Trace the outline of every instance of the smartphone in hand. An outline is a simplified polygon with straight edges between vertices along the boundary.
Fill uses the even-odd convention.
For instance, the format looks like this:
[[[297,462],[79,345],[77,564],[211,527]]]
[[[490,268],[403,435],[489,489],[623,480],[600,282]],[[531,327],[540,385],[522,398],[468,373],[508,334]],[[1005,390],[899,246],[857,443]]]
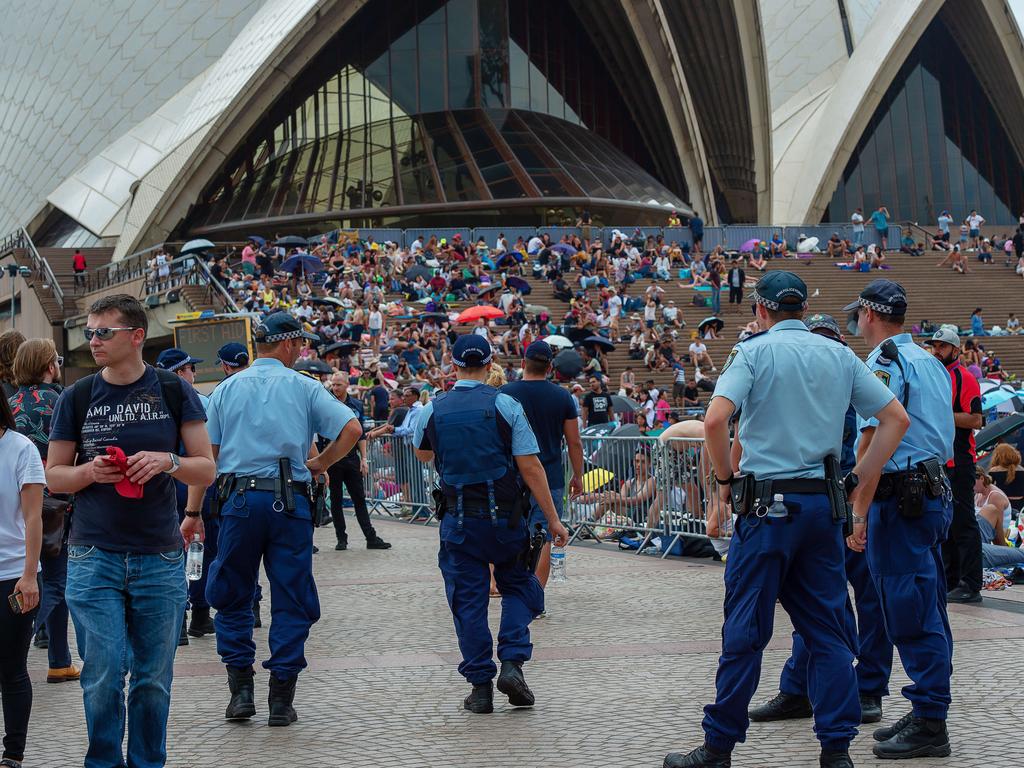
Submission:
[[[8,601],[11,611],[16,614],[21,614],[23,611],[23,602],[22,593],[19,591],[8,596]]]

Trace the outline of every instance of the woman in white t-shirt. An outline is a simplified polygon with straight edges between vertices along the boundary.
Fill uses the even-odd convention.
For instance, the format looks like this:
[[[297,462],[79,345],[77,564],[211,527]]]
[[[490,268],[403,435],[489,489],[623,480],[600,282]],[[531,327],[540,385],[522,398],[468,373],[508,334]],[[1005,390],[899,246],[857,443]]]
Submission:
[[[17,432],[14,418],[7,400],[0,396],[0,599],[0,644],[5,650],[0,655],[0,676],[4,697],[4,760],[19,765],[23,759],[32,698],[32,685],[27,672],[27,658],[39,596],[37,576],[42,536],[41,512],[45,475],[38,450],[29,438]],[[8,603],[9,596],[14,596],[20,606],[16,613]]]

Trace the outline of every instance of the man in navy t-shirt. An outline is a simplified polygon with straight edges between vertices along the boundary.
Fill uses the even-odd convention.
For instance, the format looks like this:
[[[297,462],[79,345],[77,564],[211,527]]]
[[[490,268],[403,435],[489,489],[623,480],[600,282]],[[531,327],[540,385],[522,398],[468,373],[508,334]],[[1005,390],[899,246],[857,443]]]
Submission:
[[[565,480],[562,464],[562,441],[564,436],[573,470],[569,491],[574,495],[582,492],[582,476],[583,454],[577,419],[577,410],[575,402],[567,390],[547,380],[554,355],[552,348],[545,341],[535,341],[527,348],[524,363],[524,374],[522,380],[507,384],[499,390],[520,402],[535,435],[540,451],[539,457],[544,468],[553,499],[560,518],[563,512]],[[538,562],[536,574],[542,586],[546,586],[550,568],[550,538],[544,516],[537,503],[536,499],[532,499],[530,526],[531,532],[537,523],[541,524],[548,541]]]
[[[85,331],[93,357],[102,370],[65,391],[55,405],[48,453],[47,484],[52,493],[75,493],[75,509],[70,534],[66,596],[85,663],[81,675],[89,746],[85,761],[91,765],[164,765],[166,760],[166,730],[175,653],[186,600],[183,541],[204,533],[200,515],[186,517],[179,530],[174,478],[188,485],[212,485],[216,472],[203,409],[193,389],[174,377],[144,364],[142,353],[148,325],[145,311],[136,298],[123,294],[104,297],[91,306]],[[76,419],[75,399],[81,385],[89,385],[88,408],[82,425]],[[125,710],[124,687],[126,670],[132,677],[132,712]],[[180,401],[180,427],[164,394],[178,388],[174,401]],[[107,447],[123,451],[122,462],[107,457]],[[127,761],[121,751],[126,719],[128,734]],[[177,455],[182,442],[187,455]]]

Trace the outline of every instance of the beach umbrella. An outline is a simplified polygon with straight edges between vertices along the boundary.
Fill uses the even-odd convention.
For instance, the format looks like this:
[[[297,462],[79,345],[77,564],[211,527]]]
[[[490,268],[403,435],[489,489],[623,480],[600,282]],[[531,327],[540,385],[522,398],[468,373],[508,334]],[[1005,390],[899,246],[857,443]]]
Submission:
[[[482,289],[478,292],[478,296],[482,298],[483,297],[500,289],[502,286],[495,284]]]
[[[798,243],[797,248],[797,253],[811,253],[818,246],[819,240],[817,237],[808,237]]]
[[[1012,433],[1024,426],[1024,414],[1015,413],[990,423],[976,433],[975,438],[977,450],[981,451],[990,449],[1000,440],[1007,437]]]
[[[601,467],[597,467],[584,474],[582,480],[583,490],[587,493],[591,493],[599,489],[610,481],[614,479],[615,475],[610,471]]]
[[[216,247],[214,243],[205,239],[197,239],[186,242],[179,251],[180,256],[196,253],[201,253]]]
[[[447,313],[441,312],[425,312],[417,316],[419,320],[431,319],[443,321],[448,321],[449,317]]]
[[[310,360],[301,360],[295,364],[294,369],[299,372],[305,372],[312,373],[316,375],[329,375],[334,373],[333,368],[322,360]]]
[[[740,248],[740,252],[751,252],[760,242],[759,238],[752,238],[744,243]]]
[[[591,335],[591,331],[584,328],[574,328],[576,327],[567,329],[565,335],[574,343],[582,342]]]
[[[246,236],[246,240],[254,242],[257,246],[261,248],[266,245],[266,239],[260,236],[256,235],[250,235]]]
[[[357,342],[345,340],[333,343],[327,346],[322,350],[321,354],[326,355],[335,352],[342,356],[347,356],[352,354],[361,346]]]
[[[578,376],[583,369],[583,361],[581,356],[576,351],[569,349],[565,349],[558,353],[555,357],[552,363],[554,369],[564,376],[570,378]]]
[[[636,412],[641,409],[639,404],[634,399],[614,394],[611,398],[613,412],[627,413],[630,412]]]
[[[707,326],[713,326],[716,332],[720,332],[724,326],[724,321],[715,316],[704,318],[698,325],[698,332],[703,335],[705,333]]]
[[[579,430],[582,437],[599,437],[603,435],[609,434],[615,430],[617,426],[614,422],[605,422],[607,423],[592,425]]]
[[[573,342],[561,335],[551,335],[542,339],[554,348],[561,349],[573,347]]]
[[[303,276],[308,273],[312,273],[324,271],[325,267],[318,257],[305,253],[299,253],[288,258],[277,268],[281,271],[293,274],[300,274]]]
[[[523,278],[516,276],[508,277],[505,283],[507,287],[517,289],[522,295],[529,295],[532,291],[531,285]]]
[[[608,339],[604,337],[596,335],[592,335],[583,339],[581,343],[586,346],[594,346],[599,347],[606,351],[612,351],[615,349],[615,345]]]
[[[1000,387],[992,389],[983,395],[981,399],[981,404],[982,412],[1008,404],[1012,407],[1001,410],[1003,412],[1012,413],[1020,410],[1011,402],[1016,400],[1016,404],[1020,403],[1018,396],[1014,390]]]
[[[293,235],[290,235],[277,239],[274,244],[278,246],[289,247],[305,247],[308,243],[307,238]]]
[[[336,297],[319,297],[311,298],[310,302],[315,305],[326,305],[338,307],[344,306],[342,301]]]
[[[478,305],[467,309],[460,313],[455,321],[459,323],[473,322],[480,318],[489,319],[504,317],[504,313],[498,308],[487,305]]]

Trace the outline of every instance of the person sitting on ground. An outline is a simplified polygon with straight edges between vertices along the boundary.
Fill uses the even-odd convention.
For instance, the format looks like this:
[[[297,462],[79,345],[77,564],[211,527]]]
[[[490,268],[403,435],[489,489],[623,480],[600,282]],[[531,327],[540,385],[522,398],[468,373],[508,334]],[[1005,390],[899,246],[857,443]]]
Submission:
[[[1024,564],[1024,549],[1007,546],[1006,530],[1010,514],[1010,502],[1005,493],[992,483],[992,479],[981,467],[977,467],[974,487],[976,516],[982,541],[982,566],[987,569]]]
[[[1015,447],[1007,443],[999,443],[993,451],[988,474],[997,487],[1005,493],[1013,506],[1018,508],[1024,505],[1024,467],[1021,463],[1021,454]]]
[[[703,366],[709,368],[713,371],[717,371],[710,356],[706,345],[699,338],[690,343],[688,350],[691,362],[698,367]]]
[[[956,244],[953,249],[950,256],[952,268],[952,270],[960,274],[966,274],[970,272],[967,260],[960,245]]]
[[[788,245],[782,236],[781,232],[776,231],[773,235],[769,244],[769,254],[771,258],[778,257],[783,258],[788,256]]]
[[[675,304],[674,300],[669,300],[662,308],[662,316],[665,326],[677,328],[681,328],[685,326],[685,322],[683,322],[681,314]]]
[[[1017,335],[1021,333],[1021,325],[1019,319],[1016,318],[1015,313],[1011,312],[1008,316],[1005,327],[1008,334],[1013,335]]]
[[[654,497],[656,489],[656,484],[650,470],[650,456],[645,447],[637,450],[633,458],[634,476],[621,484],[618,491],[612,490],[600,491],[584,494],[577,498],[577,503],[597,505],[589,517],[592,521],[601,522],[605,515],[610,513],[614,516],[622,515],[632,523],[641,525],[646,516],[647,506]],[[614,517],[605,523],[611,524],[615,522]]]
[[[913,237],[911,232],[908,228],[902,236],[901,241],[900,251],[908,254],[912,256],[920,256],[923,252],[922,244],[916,242]]]
[[[638,360],[643,359],[646,351],[646,345],[643,330],[635,330],[629,341],[629,358],[633,360]]]
[[[979,262],[985,264],[993,264],[993,247],[990,239],[986,238],[981,241],[978,251],[977,257]]]
[[[663,369],[667,364],[665,358],[661,352],[661,343],[656,337],[650,346],[647,350],[644,357],[644,366],[650,371]]]
[[[696,379],[691,377],[687,382],[683,392],[683,408],[700,408],[700,390],[698,389]]]
[[[881,269],[886,259],[886,257],[883,251],[876,248],[872,244],[869,248],[870,269]]]
[[[977,307],[971,314],[970,322],[971,336],[987,336],[991,334],[985,329],[982,314],[982,307]]]
[[[826,244],[826,249],[827,255],[831,258],[837,258],[843,256],[845,253],[845,241],[840,237],[838,232],[833,232]]]

